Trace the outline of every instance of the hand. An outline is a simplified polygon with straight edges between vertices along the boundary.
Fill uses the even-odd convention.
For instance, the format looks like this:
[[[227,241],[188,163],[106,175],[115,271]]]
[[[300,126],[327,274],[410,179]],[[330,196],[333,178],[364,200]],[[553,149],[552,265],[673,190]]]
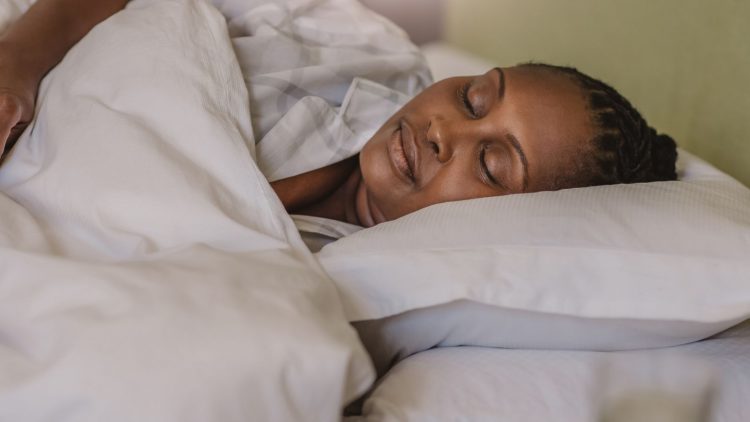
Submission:
[[[6,151],[10,149],[21,134],[31,121],[34,113],[34,106],[38,82],[35,78],[30,78],[18,67],[8,60],[4,60],[5,54],[0,53],[0,160]]]
[[[15,142],[32,119],[33,113],[33,100],[27,96],[21,95],[8,90],[0,90],[0,158],[4,153],[7,145],[8,150]]]
[[[45,74],[59,62],[73,45],[85,35],[94,26],[126,6],[127,0],[37,0],[21,18],[0,34],[0,164],[4,152],[9,149],[32,120],[35,100],[39,84]]]

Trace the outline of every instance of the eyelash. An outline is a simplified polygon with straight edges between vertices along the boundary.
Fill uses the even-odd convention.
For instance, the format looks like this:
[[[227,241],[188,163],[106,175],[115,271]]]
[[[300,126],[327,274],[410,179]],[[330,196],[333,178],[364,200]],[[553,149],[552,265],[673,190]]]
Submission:
[[[493,177],[486,164],[485,158],[485,154],[487,147],[483,145],[479,154],[479,158],[481,169],[484,174],[486,179],[492,184],[498,186],[505,187],[500,183]]]
[[[460,100],[464,108],[468,111],[472,118],[476,118],[476,113],[473,106],[470,101],[468,97],[468,93],[471,86],[471,82],[464,85],[460,90],[459,95]]]

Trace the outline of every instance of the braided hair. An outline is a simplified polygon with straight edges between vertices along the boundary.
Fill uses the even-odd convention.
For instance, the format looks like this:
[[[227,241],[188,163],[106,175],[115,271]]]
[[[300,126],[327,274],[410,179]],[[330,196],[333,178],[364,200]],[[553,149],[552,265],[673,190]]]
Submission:
[[[584,164],[579,163],[578,168],[574,173],[557,179],[556,189],[571,187],[676,180],[675,164],[677,157],[676,142],[667,134],[658,134],[629,102],[612,87],[579,71],[575,68],[532,62],[520,66],[545,70],[568,76],[582,89],[587,101],[590,114],[597,133],[591,141],[593,156]]]

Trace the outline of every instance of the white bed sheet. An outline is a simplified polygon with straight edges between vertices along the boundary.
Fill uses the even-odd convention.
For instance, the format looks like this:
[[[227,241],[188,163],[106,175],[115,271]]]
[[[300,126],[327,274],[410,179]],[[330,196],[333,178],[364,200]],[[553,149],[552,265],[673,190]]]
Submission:
[[[610,352],[519,350],[467,347],[440,348],[417,354],[396,365],[381,381],[364,405],[363,417],[351,417],[348,421],[421,421],[595,421],[599,409],[602,389],[607,387],[602,380],[602,371],[606,371],[607,363],[628,358],[628,370],[634,373],[639,370],[637,361],[644,364],[650,360],[666,363],[684,361],[677,372],[667,373],[669,377],[683,379],[695,374],[703,365],[715,371],[717,391],[712,403],[710,422],[742,422],[750,419],[750,341],[750,320],[712,338],[687,345],[663,349],[626,352]],[[696,386],[693,382],[679,385],[679,391],[688,391]]]

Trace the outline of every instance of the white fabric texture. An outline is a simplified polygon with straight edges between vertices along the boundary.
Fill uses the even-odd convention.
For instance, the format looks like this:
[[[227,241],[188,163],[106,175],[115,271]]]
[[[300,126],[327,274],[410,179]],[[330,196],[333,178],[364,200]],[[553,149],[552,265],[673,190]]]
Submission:
[[[347,418],[347,422],[515,421],[573,421],[628,420],[739,422],[750,420],[750,338],[750,321],[713,338],[688,345],[664,349],[627,352],[612,352],[513,350],[470,347],[441,348],[420,353],[399,363],[384,377],[365,403],[363,416]],[[625,408],[608,405],[610,394],[637,405],[636,411],[661,414],[675,408],[691,408],[707,392],[711,394],[709,419],[683,417],[678,419],[635,417],[624,414]]]
[[[254,143],[247,91],[222,16],[211,6],[200,0],[132,1],[127,8],[99,25],[74,48],[41,85],[36,118],[0,169],[0,329],[0,421],[301,421],[338,419],[343,405],[367,389],[374,377],[369,359],[343,314],[335,288],[302,242],[291,220],[252,159]]]
[[[253,126],[258,151],[257,160],[261,170],[270,182],[327,166],[357,154],[378,128],[408,100],[432,82],[430,71],[421,52],[396,25],[364,7],[355,0],[213,0],[228,20],[233,43],[249,91]],[[314,250],[336,238],[356,231],[357,227],[334,220],[305,218],[305,223],[297,226],[309,248]]]
[[[704,338],[750,317],[750,190],[704,162],[682,151],[682,181],[598,187],[518,195],[440,204],[354,234],[326,246],[316,255],[339,287],[349,319],[358,322],[360,333],[381,372],[396,359],[435,346],[473,345],[499,347],[614,350],[676,345]]]
[[[250,94],[253,126],[257,144],[259,166],[271,182],[323,167],[356,154],[379,127],[411,97],[431,84],[431,76],[420,50],[410,42],[401,29],[353,0],[307,0],[303,1],[241,0],[213,0],[228,17],[233,42]]]

